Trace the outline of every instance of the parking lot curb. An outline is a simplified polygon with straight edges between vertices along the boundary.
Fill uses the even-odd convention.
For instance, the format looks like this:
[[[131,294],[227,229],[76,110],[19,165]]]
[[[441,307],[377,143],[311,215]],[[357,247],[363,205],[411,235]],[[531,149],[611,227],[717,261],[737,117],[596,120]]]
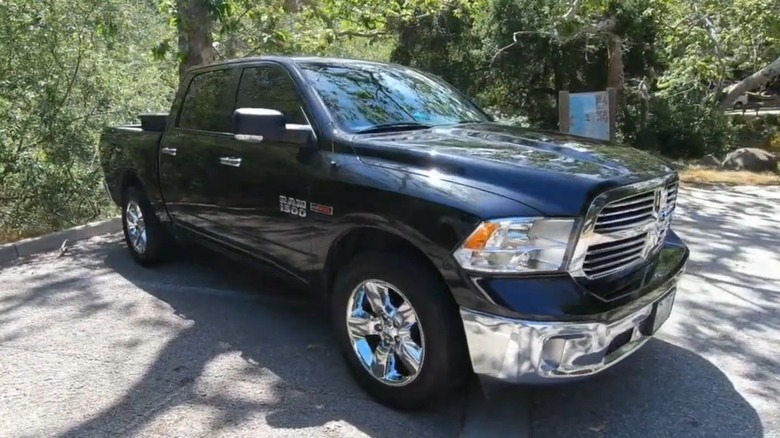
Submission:
[[[60,248],[65,240],[72,242],[86,239],[97,236],[116,232],[121,229],[121,218],[117,217],[112,219],[95,222],[45,235],[16,242],[0,245],[0,263],[4,263],[15,259],[19,257],[23,257],[42,252],[55,250]]]

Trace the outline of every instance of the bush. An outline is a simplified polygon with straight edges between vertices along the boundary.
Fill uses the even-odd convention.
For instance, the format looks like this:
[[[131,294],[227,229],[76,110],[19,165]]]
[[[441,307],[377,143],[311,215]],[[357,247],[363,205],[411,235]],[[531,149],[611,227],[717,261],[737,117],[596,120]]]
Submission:
[[[716,105],[699,104],[681,99],[660,96],[655,98],[651,101],[651,119],[647,127],[637,135],[636,146],[642,148],[651,148],[668,157],[676,159],[681,158],[685,159],[698,158],[711,153],[717,157],[722,157],[730,150],[733,143],[733,130],[728,119]]]
[[[756,147],[776,151],[780,151],[780,115],[776,114],[763,114],[759,113],[758,115],[740,115],[730,116],[731,122],[735,130],[735,147]]]

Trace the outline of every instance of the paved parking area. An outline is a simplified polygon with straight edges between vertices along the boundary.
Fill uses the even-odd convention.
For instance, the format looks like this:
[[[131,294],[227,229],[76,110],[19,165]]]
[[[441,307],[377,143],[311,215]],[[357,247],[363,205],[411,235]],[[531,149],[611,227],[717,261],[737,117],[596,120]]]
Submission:
[[[81,242],[61,257],[49,253],[0,267],[0,437],[87,436],[339,436],[413,436],[660,437],[664,436],[739,437],[780,436],[780,367],[780,190],[773,188],[685,189],[676,226],[694,252],[672,317],[657,339],[616,367],[589,381],[548,388],[506,388],[486,400],[476,386],[447,404],[419,413],[398,413],[368,400],[347,374],[324,321],[304,296],[244,267],[215,260],[215,255],[197,254],[149,271],[133,264],[117,235]]]

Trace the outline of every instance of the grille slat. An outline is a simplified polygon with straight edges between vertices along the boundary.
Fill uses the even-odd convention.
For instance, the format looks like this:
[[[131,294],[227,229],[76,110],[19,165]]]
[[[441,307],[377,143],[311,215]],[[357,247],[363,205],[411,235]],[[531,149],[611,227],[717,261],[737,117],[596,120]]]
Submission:
[[[652,217],[652,212],[648,212],[646,213],[642,213],[624,217],[616,218],[607,220],[603,220],[598,221],[598,226],[605,226],[613,224],[620,223],[627,221],[634,221],[638,219],[644,219]]]
[[[639,259],[643,250],[646,236],[644,233],[637,236],[592,246],[586,256],[583,263],[583,271],[589,275],[606,275],[614,270],[610,268],[615,268]]]
[[[606,209],[623,207],[643,203],[649,203],[651,206],[654,199],[654,194],[650,194],[637,199],[632,199],[628,198],[625,200],[621,200],[611,203],[604,208]]]
[[[678,194],[678,183],[674,182],[666,186],[648,190],[611,201],[604,206],[595,219],[592,231],[598,238],[592,242],[602,242],[588,246],[582,264],[582,270],[588,278],[600,278],[623,270],[635,265],[662,246],[671,221],[670,217],[675,210]],[[662,190],[660,199],[666,198],[666,205],[661,211],[657,211],[657,189]],[[656,233],[659,240],[653,249],[646,246],[651,233],[655,238]],[[660,228],[646,228],[659,219],[665,221],[656,225]],[[616,239],[610,241],[609,237]]]
[[[601,254],[607,252],[618,250],[624,248],[635,245],[643,244],[645,239],[645,233],[637,236],[630,238],[612,242],[605,244],[591,246],[588,252],[588,256]]]
[[[609,254],[601,257],[595,257],[591,259],[584,262],[584,265],[586,269],[590,266],[614,259],[622,256],[631,257],[639,257],[644,246],[637,246],[624,251],[613,254]],[[601,265],[602,267],[606,265]]]
[[[626,256],[620,259],[601,264],[596,267],[585,267],[583,268],[586,273],[595,272],[601,271],[607,268],[625,265],[628,262],[635,261],[640,257],[639,254]]]
[[[643,205],[638,207],[617,211],[608,211],[600,215],[600,217],[607,217],[624,214],[636,212],[636,211],[647,210],[652,211],[652,205]]]

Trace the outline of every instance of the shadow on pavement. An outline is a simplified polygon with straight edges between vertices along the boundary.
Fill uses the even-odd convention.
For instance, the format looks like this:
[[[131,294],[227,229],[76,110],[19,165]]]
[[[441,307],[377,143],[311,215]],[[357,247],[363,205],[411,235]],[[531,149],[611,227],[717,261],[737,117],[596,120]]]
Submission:
[[[219,257],[203,252],[188,255],[184,260],[150,270],[133,265],[121,244],[111,246],[103,263],[145,292],[168,304],[174,314],[193,323],[169,342],[141,380],[110,408],[62,435],[72,437],[118,433],[125,436],[142,430],[157,418],[184,405],[204,407],[217,414],[208,433],[232,432],[260,416],[269,426],[287,431],[344,422],[371,436],[457,436],[462,426],[465,401],[462,396],[448,405],[425,412],[403,413],[390,410],[369,400],[349,376],[329,332],[329,328],[307,296],[276,280],[254,273],[249,267],[218,261]],[[549,388],[505,388],[506,402],[530,398],[532,435],[569,437],[578,436],[762,436],[762,427],[756,412],[714,365],[693,352],[655,339],[629,359],[591,380]],[[238,354],[246,363],[233,377],[209,380],[211,362],[226,354]],[[199,292],[174,287],[174,283],[201,288]],[[229,388],[213,388],[221,384]],[[525,411],[516,415],[529,416]]]
[[[358,388],[349,375],[330,333],[330,328],[308,296],[273,278],[254,272],[252,268],[201,250],[186,255],[182,260],[150,270],[134,265],[122,244],[114,243],[104,261],[107,266],[145,292],[168,304],[176,316],[192,322],[190,326],[177,334],[162,350],[143,378],[109,409],[61,435],[70,437],[103,436],[108,432],[124,436],[139,432],[158,417],[184,404],[219,413],[205,433],[236,432],[247,422],[264,422],[273,428],[292,430],[337,423],[346,423],[371,436],[456,436],[460,430],[465,402],[462,396],[448,404],[423,412],[407,413],[394,411],[372,401]],[[239,354],[246,364],[238,370],[215,371],[234,375],[217,375],[210,364],[221,356]],[[145,325],[164,322],[145,320]],[[337,424],[332,432],[339,436]]]
[[[346,424],[372,436],[457,436],[462,425],[465,401],[462,396],[445,406],[421,413],[399,413],[370,401],[348,374],[320,312],[306,296],[273,279],[255,274],[250,267],[219,261],[220,257],[200,252],[186,255],[183,260],[151,270],[135,265],[118,239],[106,245],[88,245],[66,256],[70,273],[45,271],[25,293],[6,297],[0,317],[0,325],[18,322],[18,308],[75,305],[85,317],[118,306],[98,289],[84,271],[108,277],[116,273],[165,305],[166,318],[146,319],[143,325],[168,324],[175,316],[186,322],[160,352],[143,377],[108,409],[64,434],[75,437],[137,434],[161,416],[174,415],[183,406],[194,406],[216,415],[208,433],[233,432],[244,424],[260,421],[289,434],[308,427],[325,426],[332,435],[341,435],[337,426]],[[689,350],[660,340],[652,341],[630,358],[591,380],[549,388],[512,388],[506,401],[530,399],[531,412],[516,412],[531,421],[534,436],[613,436],[624,437],[697,436],[763,436],[763,427],[756,410],[760,408],[767,427],[772,428],[770,411],[780,397],[775,370],[780,369],[780,358],[766,341],[766,334],[780,331],[778,275],[767,263],[767,269],[744,270],[744,266],[775,259],[780,233],[776,225],[780,192],[760,192],[723,188],[716,193],[697,188],[689,189],[674,226],[692,248],[692,259],[677,306],[686,310],[677,323],[678,341]],[[217,365],[226,356],[239,356],[244,366],[226,369]],[[704,357],[739,364],[730,368],[728,377]],[[14,340],[35,329],[28,324],[20,331],[9,333],[4,340]],[[733,386],[742,378],[741,395]]]
[[[709,362],[693,352],[654,338],[634,355],[594,378],[569,385],[534,389],[530,393],[533,416],[532,436],[589,437],[617,436],[622,437],[759,437],[763,436],[762,424],[754,408],[738,393],[726,375]]]

